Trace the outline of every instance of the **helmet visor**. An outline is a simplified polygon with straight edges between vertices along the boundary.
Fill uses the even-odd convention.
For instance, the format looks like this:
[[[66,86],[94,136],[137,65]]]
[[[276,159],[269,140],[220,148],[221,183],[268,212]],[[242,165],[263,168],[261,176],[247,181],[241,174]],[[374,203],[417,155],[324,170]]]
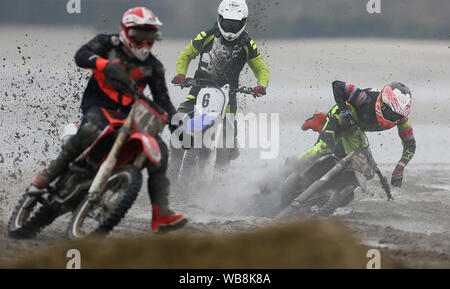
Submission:
[[[146,28],[148,27],[145,27],[141,28],[131,28],[128,32],[129,37],[139,45],[148,44],[152,44],[155,40],[159,40],[159,33],[156,29]]]
[[[240,31],[245,25],[246,23],[246,19],[238,20],[225,19],[221,16],[219,17],[220,25],[225,32],[230,33],[236,33]]]
[[[388,121],[394,123],[398,122],[399,120],[403,118],[403,115],[397,113],[392,110],[389,106],[384,103],[382,103],[381,111],[382,111],[383,118]]]

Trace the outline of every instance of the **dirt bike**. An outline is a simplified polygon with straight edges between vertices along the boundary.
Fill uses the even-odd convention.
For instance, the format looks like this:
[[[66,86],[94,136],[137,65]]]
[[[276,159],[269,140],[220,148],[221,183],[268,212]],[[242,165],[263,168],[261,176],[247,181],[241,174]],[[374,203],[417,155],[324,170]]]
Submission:
[[[339,158],[336,154],[329,154],[321,157],[310,165],[300,173],[294,172],[289,175],[282,186],[281,193],[283,211],[275,217],[275,220],[282,220],[297,216],[300,214],[308,216],[328,216],[334,213],[337,208],[346,206],[354,199],[354,192],[357,187],[364,187],[361,176],[368,180],[372,179],[377,174],[381,184],[389,200],[393,200],[387,178],[382,174],[377,165],[370,150],[367,136],[365,139],[366,146],[361,136],[361,130],[358,126],[354,126],[354,132],[359,138],[359,147],[343,158]]]
[[[32,194],[27,192],[23,195],[11,216],[8,229],[10,236],[16,238],[32,238],[43,228],[65,213],[74,212],[66,233],[71,238],[81,238],[94,233],[106,234],[114,228],[124,216],[135,200],[142,184],[141,170],[147,166],[158,165],[161,158],[160,148],[155,137],[163,130],[168,118],[167,113],[163,111],[151,101],[142,96],[137,96],[129,114],[125,115],[110,110],[102,109],[109,123],[91,145],[69,165],[68,169],[59,177],[49,185],[47,193]],[[76,133],[76,129],[71,126],[62,138],[66,138]]]
[[[213,183],[215,169],[226,166],[230,159],[230,150],[225,148],[221,148],[220,144],[226,144],[230,143],[235,145],[235,125],[234,121],[230,120],[226,113],[226,108],[229,102],[229,96],[231,92],[247,94],[253,94],[253,88],[243,86],[232,91],[229,84],[227,84],[221,87],[213,80],[187,78],[183,84],[178,86],[182,88],[193,87],[201,88],[197,96],[195,109],[192,116],[186,115],[183,121],[183,137],[188,135],[190,144],[192,148],[185,149],[177,178],[178,183],[183,184],[184,189],[193,189],[184,187],[192,183],[191,179],[195,176],[201,176],[201,180],[207,184]],[[204,145],[205,138],[209,145]]]

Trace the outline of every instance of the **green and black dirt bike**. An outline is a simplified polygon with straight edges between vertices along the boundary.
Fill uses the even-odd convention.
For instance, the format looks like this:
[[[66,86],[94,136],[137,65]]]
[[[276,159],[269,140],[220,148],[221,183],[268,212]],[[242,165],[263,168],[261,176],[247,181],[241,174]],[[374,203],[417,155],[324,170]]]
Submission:
[[[381,184],[389,200],[393,199],[387,179],[381,172],[376,163],[369,148],[369,144],[366,137],[364,143],[360,127],[354,126],[354,132],[359,138],[359,147],[354,150],[343,158],[339,158],[336,154],[328,154],[321,157],[299,172],[295,171],[288,175],[281,187],[281,206],[284,210],[275,217],[276,220],[282,220],[296,217],[300,215],[313,216],[328,216],[333,214],[337,208],[347,206],[354,198],[355,189],[359,187],[364,187],[361,181],[363,177],[368,180],[373,178],[375,174],[379,176]]]

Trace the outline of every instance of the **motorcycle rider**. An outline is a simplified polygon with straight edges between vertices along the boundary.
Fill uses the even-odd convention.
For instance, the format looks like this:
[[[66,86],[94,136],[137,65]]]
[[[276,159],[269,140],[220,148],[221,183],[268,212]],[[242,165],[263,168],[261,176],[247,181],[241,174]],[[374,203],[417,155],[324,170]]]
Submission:
[[[128,115],[134,100],[132,95],[135,88],[140,94],[148,84],[155,103],[168,113],[170,119],[176,111],[170,99],[165,81],[163,66],[150,51],[156,40],[160,40],[159,28],[162,24],[156,15],[150,10],[144,7],[137,7],[128,10],[123,15],[119,34],[100,34],[79,49],[75,55],[75,62],[79,67],[94,70],[90,78],[81,103],[82,117],[80,128],[75,135],[65,142],[57,158],[49,163],[47,167],[35,177],[28,191],[32,193],[41,191],[45,192],[48,185],[66,170],[69,164],[93,142],[108,123],[102,108],[119,114]],[[158,135],[157,140],[161,151],[162,159],[159,167],[152,167],[148,169],[149,178],[148,185],[148,191],[152,205],[152,217],[151,230],[156,232],[162,229],[169,230],[185,225],[186,220],[182,214],[176,214],[168,208],[168,195],[170,183],[166,175],[168,156],[168,150],[162,139]]]
[[[172,80],[172,84],[183,84],[190,62],[200,54],[200,60],[194,79],[211,79],[217,82],[221,86],[229,83],[231,90],[238,88],[239,82],[239,76],[246,63],[248,64],[257,79],[257,85],[253,90],[254,97],[265,95],[267,86],[269,81],[269,73],[258,48],[245,29],[248,17],[248,8],[245,0],[223,0],[218,7],[217,23],[209,30],[200,32],[180,54],[177,61],[176,71],[177,75]],[[193,115],[197,95],[200,89],[194,86],[190,91],[186,100],[178,108],[177,112],[186,114]],[[183,150],[171,147],[172,151],[170,169],[176,171],[181,164]],[[230,93],[230,99],[227,108],[227,113],[235,114],[237,110],[236,93]],[[235,140],[235,147],[232,151],[230,159],[235,159],[239,153]],[[235,129],[235,138],[237,133]]]
[[[401,187],[403,178],[404,169],[415,153],[416,145],[412,127],[408,118],[411,106],[411,93],[408,87],[399,82],[392,82],[379,91],[358,88],[354,85],[340,81],[333,81],[332,86],[336,105],[325,115],[321,113],[316,114],[311,118],[306,120],[302,127],[303,130],[312,129],[321,133],[315,145],[301,154],[287,160],[287,164],[295,165],[309,163],[323,155],[334,152],[338,156],[343,157],[359,146],[359,138],[355,133],[355,124],[359,125],[362,131],[361,135],[365,141],[364,131],[383,131],[397,126],[398,132],[403,148],[402,156],[396,165],[391,178],[391,185]]]

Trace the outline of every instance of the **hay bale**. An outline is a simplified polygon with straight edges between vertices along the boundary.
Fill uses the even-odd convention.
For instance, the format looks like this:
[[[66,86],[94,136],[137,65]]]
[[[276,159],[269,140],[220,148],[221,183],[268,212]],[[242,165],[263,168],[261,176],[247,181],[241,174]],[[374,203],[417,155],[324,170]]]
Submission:
[[[324,221],[310,221],[280,225],[274,225],[261,229],[243,233],[196,235],[182,232],[163,236],[153,235],[134,238],[93,238],[79,241],[69,242],[31,254],[12,265],[13,268],[65,268],[68,260],[66,254],[69,249],[78,249],[81,253],[81,268],[131,268],[204,269],[215,268],[219,269],[274,268],[365,268],[369,260],[366,255],[369,248],[358,244],[347,228],[340,222],[333,220]],[[393,268],[397,266],[382,255],[381,268]]]

